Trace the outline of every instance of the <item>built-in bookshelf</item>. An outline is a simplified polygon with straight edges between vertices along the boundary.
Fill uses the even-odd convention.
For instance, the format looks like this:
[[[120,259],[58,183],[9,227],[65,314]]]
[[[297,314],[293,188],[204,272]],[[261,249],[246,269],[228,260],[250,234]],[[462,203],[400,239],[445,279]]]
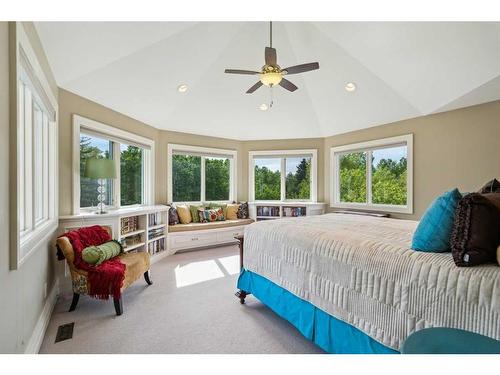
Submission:
[[[125,252],[146,251],[150,253],[152,257],[152,261],[156,261],[160,256],[167,255],[167,242],[166,240],[168,228],[168,206],[160,205],[148,206],[114,210],[102,215],[91,213],[84,213],[77,215],[64,216],[60,217],[60,232],[64,232],[84,226],[97,225],[107,226],[111,229],[112,237],[121,243]]]
[[[296,217],[309,216],[323,214],[325,211],[325,203],[299,202],[249,202],[250,217],[258,221],[279,219],[281,218]]]

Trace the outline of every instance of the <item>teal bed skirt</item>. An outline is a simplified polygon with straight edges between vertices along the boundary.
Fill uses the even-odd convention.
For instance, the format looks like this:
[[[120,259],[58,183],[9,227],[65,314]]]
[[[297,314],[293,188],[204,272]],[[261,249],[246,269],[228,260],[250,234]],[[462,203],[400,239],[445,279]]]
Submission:
[[[303,336],[312,341],[328,353],[345,354],[397,354],[400,353],[379,343],[358,329],[349,324],[337,319],[265,278],[250,271],[242,270],[238,280],[237,288],[253,295],[277,314],[295,326]]]

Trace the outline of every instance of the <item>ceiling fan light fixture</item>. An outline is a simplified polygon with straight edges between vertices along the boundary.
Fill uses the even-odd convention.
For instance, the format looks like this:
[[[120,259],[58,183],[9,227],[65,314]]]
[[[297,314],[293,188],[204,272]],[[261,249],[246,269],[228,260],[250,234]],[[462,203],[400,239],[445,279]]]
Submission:
[[[177,87],[177,91],[180,93],[184,93],[187,92],[188,88],[188,85],[186,84],[182,84]]]
[[[356,89],[356,84],[352,82],[348,82],[345,86],[345,90],[349,92],[354,92]]]
[[[260,80],[264,85],[269,86],[273,86],[278,85],[281,81],[283,77],[281,72],[268,72],[266,73],[262,73],[260,76]]]
[[[268,106],[266,103],[264,103],[260,105],[259,108],[261,111],[267,111],[269,107]]]

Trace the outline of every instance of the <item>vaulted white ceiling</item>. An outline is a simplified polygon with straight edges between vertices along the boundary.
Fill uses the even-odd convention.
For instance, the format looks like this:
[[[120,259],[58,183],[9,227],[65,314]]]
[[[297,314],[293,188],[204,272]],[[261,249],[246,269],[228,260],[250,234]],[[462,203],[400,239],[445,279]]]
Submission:
[[[83,23],[39,22],[36,26],[58,84],[63,88],[158,128],[198,134],[245,140],[321,137],[338,134],[400,120],[500,99],[500,23],[425,23],[273,22],[273,46],[277,49],[279,65],[283,67],[316,61],[320,63],[320,70],[287,77],[300,88],[292,94],[279,87],[274,89],[274,107],[267,111],[258,110],[259,105],[270,101],[270,89],[264,86],[251,95],[244,93],[259,77],[223,74],[225,68],[259,70],[264,63],[264,47],[269,44],[268,22],[211,22],[181,23],[177,22]],[[356,82],[357,90],[351,93],[344,90],[346,82]],[[177,91],[177,86],[184,83],[190,87],[183,95]]]

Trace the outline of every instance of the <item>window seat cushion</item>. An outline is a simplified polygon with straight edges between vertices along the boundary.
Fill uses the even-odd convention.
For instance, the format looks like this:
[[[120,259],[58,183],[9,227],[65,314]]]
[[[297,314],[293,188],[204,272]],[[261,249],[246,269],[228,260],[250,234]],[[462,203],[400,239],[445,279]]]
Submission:
[[[198,223],[180,224],[169,226],[168,233],[180,232],[193,231],[211,229],[231,227],[237,226],[246,225],[253,223],[255,221],[252,219],[237,219],[235,220],[231,220],[219,221],[204,223]]]

